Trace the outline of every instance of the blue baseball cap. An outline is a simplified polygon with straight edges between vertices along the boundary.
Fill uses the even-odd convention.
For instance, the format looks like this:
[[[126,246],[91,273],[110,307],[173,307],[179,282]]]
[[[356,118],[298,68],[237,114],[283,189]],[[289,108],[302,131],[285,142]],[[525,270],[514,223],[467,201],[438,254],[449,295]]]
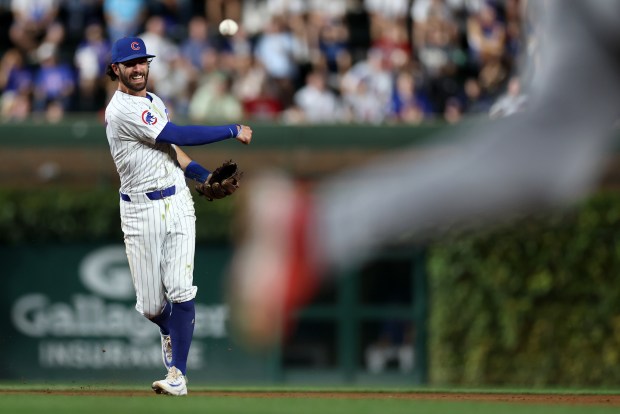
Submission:
[[[148,54],[143,40],[137,37],[125,37],[118,40],[113,44],[111,52],[112,63],[126,62],[127,61],[140,58],[151,58],[156,56],[154,55]]]

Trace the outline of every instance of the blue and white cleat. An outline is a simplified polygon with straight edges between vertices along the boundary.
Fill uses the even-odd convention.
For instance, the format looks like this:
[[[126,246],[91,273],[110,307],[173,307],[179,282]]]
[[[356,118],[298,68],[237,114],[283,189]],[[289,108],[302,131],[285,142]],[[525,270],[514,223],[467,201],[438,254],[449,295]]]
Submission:
[[[169,369],[165,379],[163,380],[155,381],[152,385],[152,389],[158,394],[162,394],[176,396],[182,396],[187,395],[187,381],[185,376],[176,367],[172,366]]]

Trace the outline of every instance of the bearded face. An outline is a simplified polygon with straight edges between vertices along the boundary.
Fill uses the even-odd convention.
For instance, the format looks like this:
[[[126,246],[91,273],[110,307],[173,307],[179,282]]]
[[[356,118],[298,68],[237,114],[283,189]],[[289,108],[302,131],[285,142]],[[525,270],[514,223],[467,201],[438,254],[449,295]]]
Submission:
[[[149,71],[149,62],[146,58],[142,58],[120,63],[118,63],[119,72],[118,74],[121,82],[128,90],[135,92],[140,92],[146,89]]]

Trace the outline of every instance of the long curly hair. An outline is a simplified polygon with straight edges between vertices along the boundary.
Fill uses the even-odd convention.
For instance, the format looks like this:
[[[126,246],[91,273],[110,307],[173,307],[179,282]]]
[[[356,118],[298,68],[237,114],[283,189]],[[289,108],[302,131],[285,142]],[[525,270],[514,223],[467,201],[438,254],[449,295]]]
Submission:
[[[112,68],[112,64],[109,64],[106,69],[106,75],[108,75],[112,81],[116,81],[118,78],[118,77],[114,72]]]

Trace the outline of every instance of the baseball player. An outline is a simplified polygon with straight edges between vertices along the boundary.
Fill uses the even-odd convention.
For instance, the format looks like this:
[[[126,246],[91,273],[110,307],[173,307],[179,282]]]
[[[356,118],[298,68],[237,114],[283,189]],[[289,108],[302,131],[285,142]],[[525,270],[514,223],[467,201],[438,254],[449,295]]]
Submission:
[[[178,126],[169,121],[167,108],[160,98],[146,90],[150,62],[156,56],[148,54],[142,38],[126,37],[115,42],[112,48],[112,60],[106,72],[112,80],[118,80],[118,87],[105,111],[106,132],[112,156],[120,177],[120,212],[126,250],[136,295],[136,310],[160,327],[163,361],[168,371],[165,379],[152,383],[154,392],[178,396],[187,394],[186,375],[187,358],[193,334],[195,310],[193,302],[198,288],[193,285],[195,242],[195,215],[192,197],[185,179],[189,178],[203,185],[209,182],[211,172],[189,158],[178,146],[185,145],[202,145],[233,138],[244,144],[251,143],[252,129],[244,125],[202,126]],[[207,195],[210,199],[226,197],[236,190],[236,181],[234,185]]]
[[[380,247],[405,234],[418,238],[435,235],[454,224],[491,223],[519,214],[569,205],[592,189],[603,168],[603,157],[612,137],[620,106],[620,3],[616,0],[553,0],[528,2],[528,7],[538,8],[531,15],[544,17],[540,24],[538,61],[529,91],[528,106],[524,112],[478,126],[457,130],[458,137],[448,136],[463,145],[448,153],[421,160],[414,150],[410,157],[406,152],[341,174],[322,182],[310,193],[303,191],[284,175],[268,174],[250,190],[249,229],[233,259],[231,286],[231,312],[238,331],[252,344],[267,346],[278,340],[282,324],[273,321],[287,321],[290,314],[311,299],[321,276],[340,274],[339,270],[366,258]]]

